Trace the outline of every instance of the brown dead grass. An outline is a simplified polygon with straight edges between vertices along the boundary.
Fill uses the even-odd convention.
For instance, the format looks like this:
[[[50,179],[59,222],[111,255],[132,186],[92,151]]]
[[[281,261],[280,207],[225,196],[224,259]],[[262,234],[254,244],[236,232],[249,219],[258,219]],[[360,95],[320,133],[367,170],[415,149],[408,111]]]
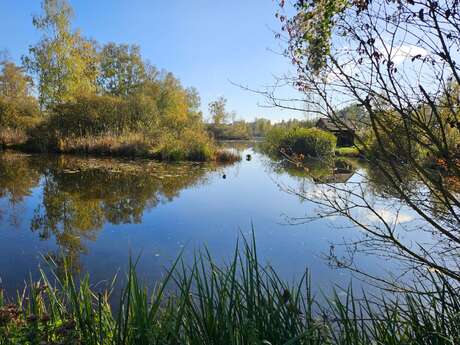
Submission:
[[[24,144],[27,141],[27,137],[26,133],[22,130],[17,129],[3,128],[5,129],[0,129],[0,147],[11,147],[11,146]]]

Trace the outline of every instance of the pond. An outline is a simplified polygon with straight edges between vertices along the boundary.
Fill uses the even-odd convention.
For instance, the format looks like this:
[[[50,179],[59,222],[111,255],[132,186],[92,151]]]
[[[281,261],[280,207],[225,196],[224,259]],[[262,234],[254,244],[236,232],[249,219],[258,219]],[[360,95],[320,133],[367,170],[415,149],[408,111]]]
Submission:
[[[89,273],[93,282],[107,281],[117,273],[125,271],[130,257],[139,258],[137,270],[145,281],[156,281],[181,252],[185,261],[191,261],[195,252],[206,247],[217,260],[227,261],[233,253],[237,239],[243,236],[250,236],[253,229],[257,242],[259,257],[276,268],[285,279],[292,279],[301,275],[308,267],[315,287],[325,291],[336,285],[345,286],[353,280],[349,271],[332,268],[324,257],[330,252],[332,244],[359,236],[361,232],[340,218],[326,219],[294,225],[289,220],[314,214],[316,205],[294,194],[286,192],[286,188],[313,190],[318,183],[304,176],[295,169],[286,169],[255,150],[250,145],[236,148],[243,159],[234,165],[224,166],[194,163],[166,164],[142,160],[134,161],[104,158],[86,158],[71,156],[29,155],[11,152],[0,153],[0,288],[10,293],[22,288],[26,279],[37,276],[39,265],[45,265],[46,257],[58,260],[64,255],[71,259],[76,270]],[[389,261],[370,256],[360,258],[365,269],[370,272],[393,268]],[[354,169],[337,174],[329,183],[349,183],[360,178],[358,162]]]

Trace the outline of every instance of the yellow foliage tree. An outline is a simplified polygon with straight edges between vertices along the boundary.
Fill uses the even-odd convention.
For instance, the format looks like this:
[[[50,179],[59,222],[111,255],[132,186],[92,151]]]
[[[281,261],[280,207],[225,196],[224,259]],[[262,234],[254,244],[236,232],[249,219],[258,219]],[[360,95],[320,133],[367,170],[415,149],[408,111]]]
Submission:
[[[36,28],[44,33],[43,39],[35,45],[29,48],[29,55],[23,58],[25,66],[37,77],[40,104],[45,109],[56,104],[74,100],[77,95],[96,92],[97,64],[98,56],[93,42],[82,37],[79,31],[71,32],[71,21],[73,14],[72,9],[66,0],[44,0],[42,7],[44,12],[42,16],[34,17],[33,23]]]

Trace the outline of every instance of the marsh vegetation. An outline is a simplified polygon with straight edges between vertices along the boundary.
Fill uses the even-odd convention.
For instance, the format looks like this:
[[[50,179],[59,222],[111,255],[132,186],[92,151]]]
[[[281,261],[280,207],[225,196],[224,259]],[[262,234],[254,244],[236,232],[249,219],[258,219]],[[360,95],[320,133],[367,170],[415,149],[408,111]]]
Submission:
[[[277,97],[277,87],[261,91],[271,106],[310,114],[311,120],[273,123],[263,118],[248,123],[229,110],[224,96],[210,103],[208,124],[203,118],[198,90],[184,86],[172,73],[160,71],[143,58],[137,45],[95,42],[72,27],[72,9],[66,0],[43,0],[42,13],[32,19],[42,38],[30,47],[20,67],[5,57],[0,64],[0,146],[7,151],[0,154],[0,221],[5,228],[0,234],[2,276],[0,280],[0,344],[338,344],[459,344],[460,238],[460,92],[459,49],[460,7],[456,1],[280,1],[276,16],[280,22],[285,55],[294,66],[294,74],[277,80],[277,85],[293,85],[300,98]],[[265,137],[258,150],[233,144],[233,148],[217,146],[215,139],[247,139]],[[235,227],[255,217],[250,241]],[[86,158],[85,154],[127,158]],[[7,149],[42,153],[28,156]],[[304,231],[294,231],[284,225],[304,226]],[[30,272],[30,281],[23,287],[24,271]],[[126,277],[111,278],[119,267]],[[133,261],[132,251],[146,253]],[[157,161],[195,161],[169,164]],[[239,238],[240,247],[228,246]]]

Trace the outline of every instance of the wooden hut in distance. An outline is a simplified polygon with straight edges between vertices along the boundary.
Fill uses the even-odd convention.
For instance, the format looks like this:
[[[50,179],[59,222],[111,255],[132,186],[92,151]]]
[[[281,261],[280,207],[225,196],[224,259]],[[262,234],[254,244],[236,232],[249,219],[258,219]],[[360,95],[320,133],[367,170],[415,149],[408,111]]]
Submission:
[[[316,122],[316,127],[323,130],[328,131],[332,133],[336,136],[337,140],[337,146],[342,147],[354,146],[355,131],[355,127],[351,121],[345,119],[338,121],[333,121],[328,118],[321,118]]]

